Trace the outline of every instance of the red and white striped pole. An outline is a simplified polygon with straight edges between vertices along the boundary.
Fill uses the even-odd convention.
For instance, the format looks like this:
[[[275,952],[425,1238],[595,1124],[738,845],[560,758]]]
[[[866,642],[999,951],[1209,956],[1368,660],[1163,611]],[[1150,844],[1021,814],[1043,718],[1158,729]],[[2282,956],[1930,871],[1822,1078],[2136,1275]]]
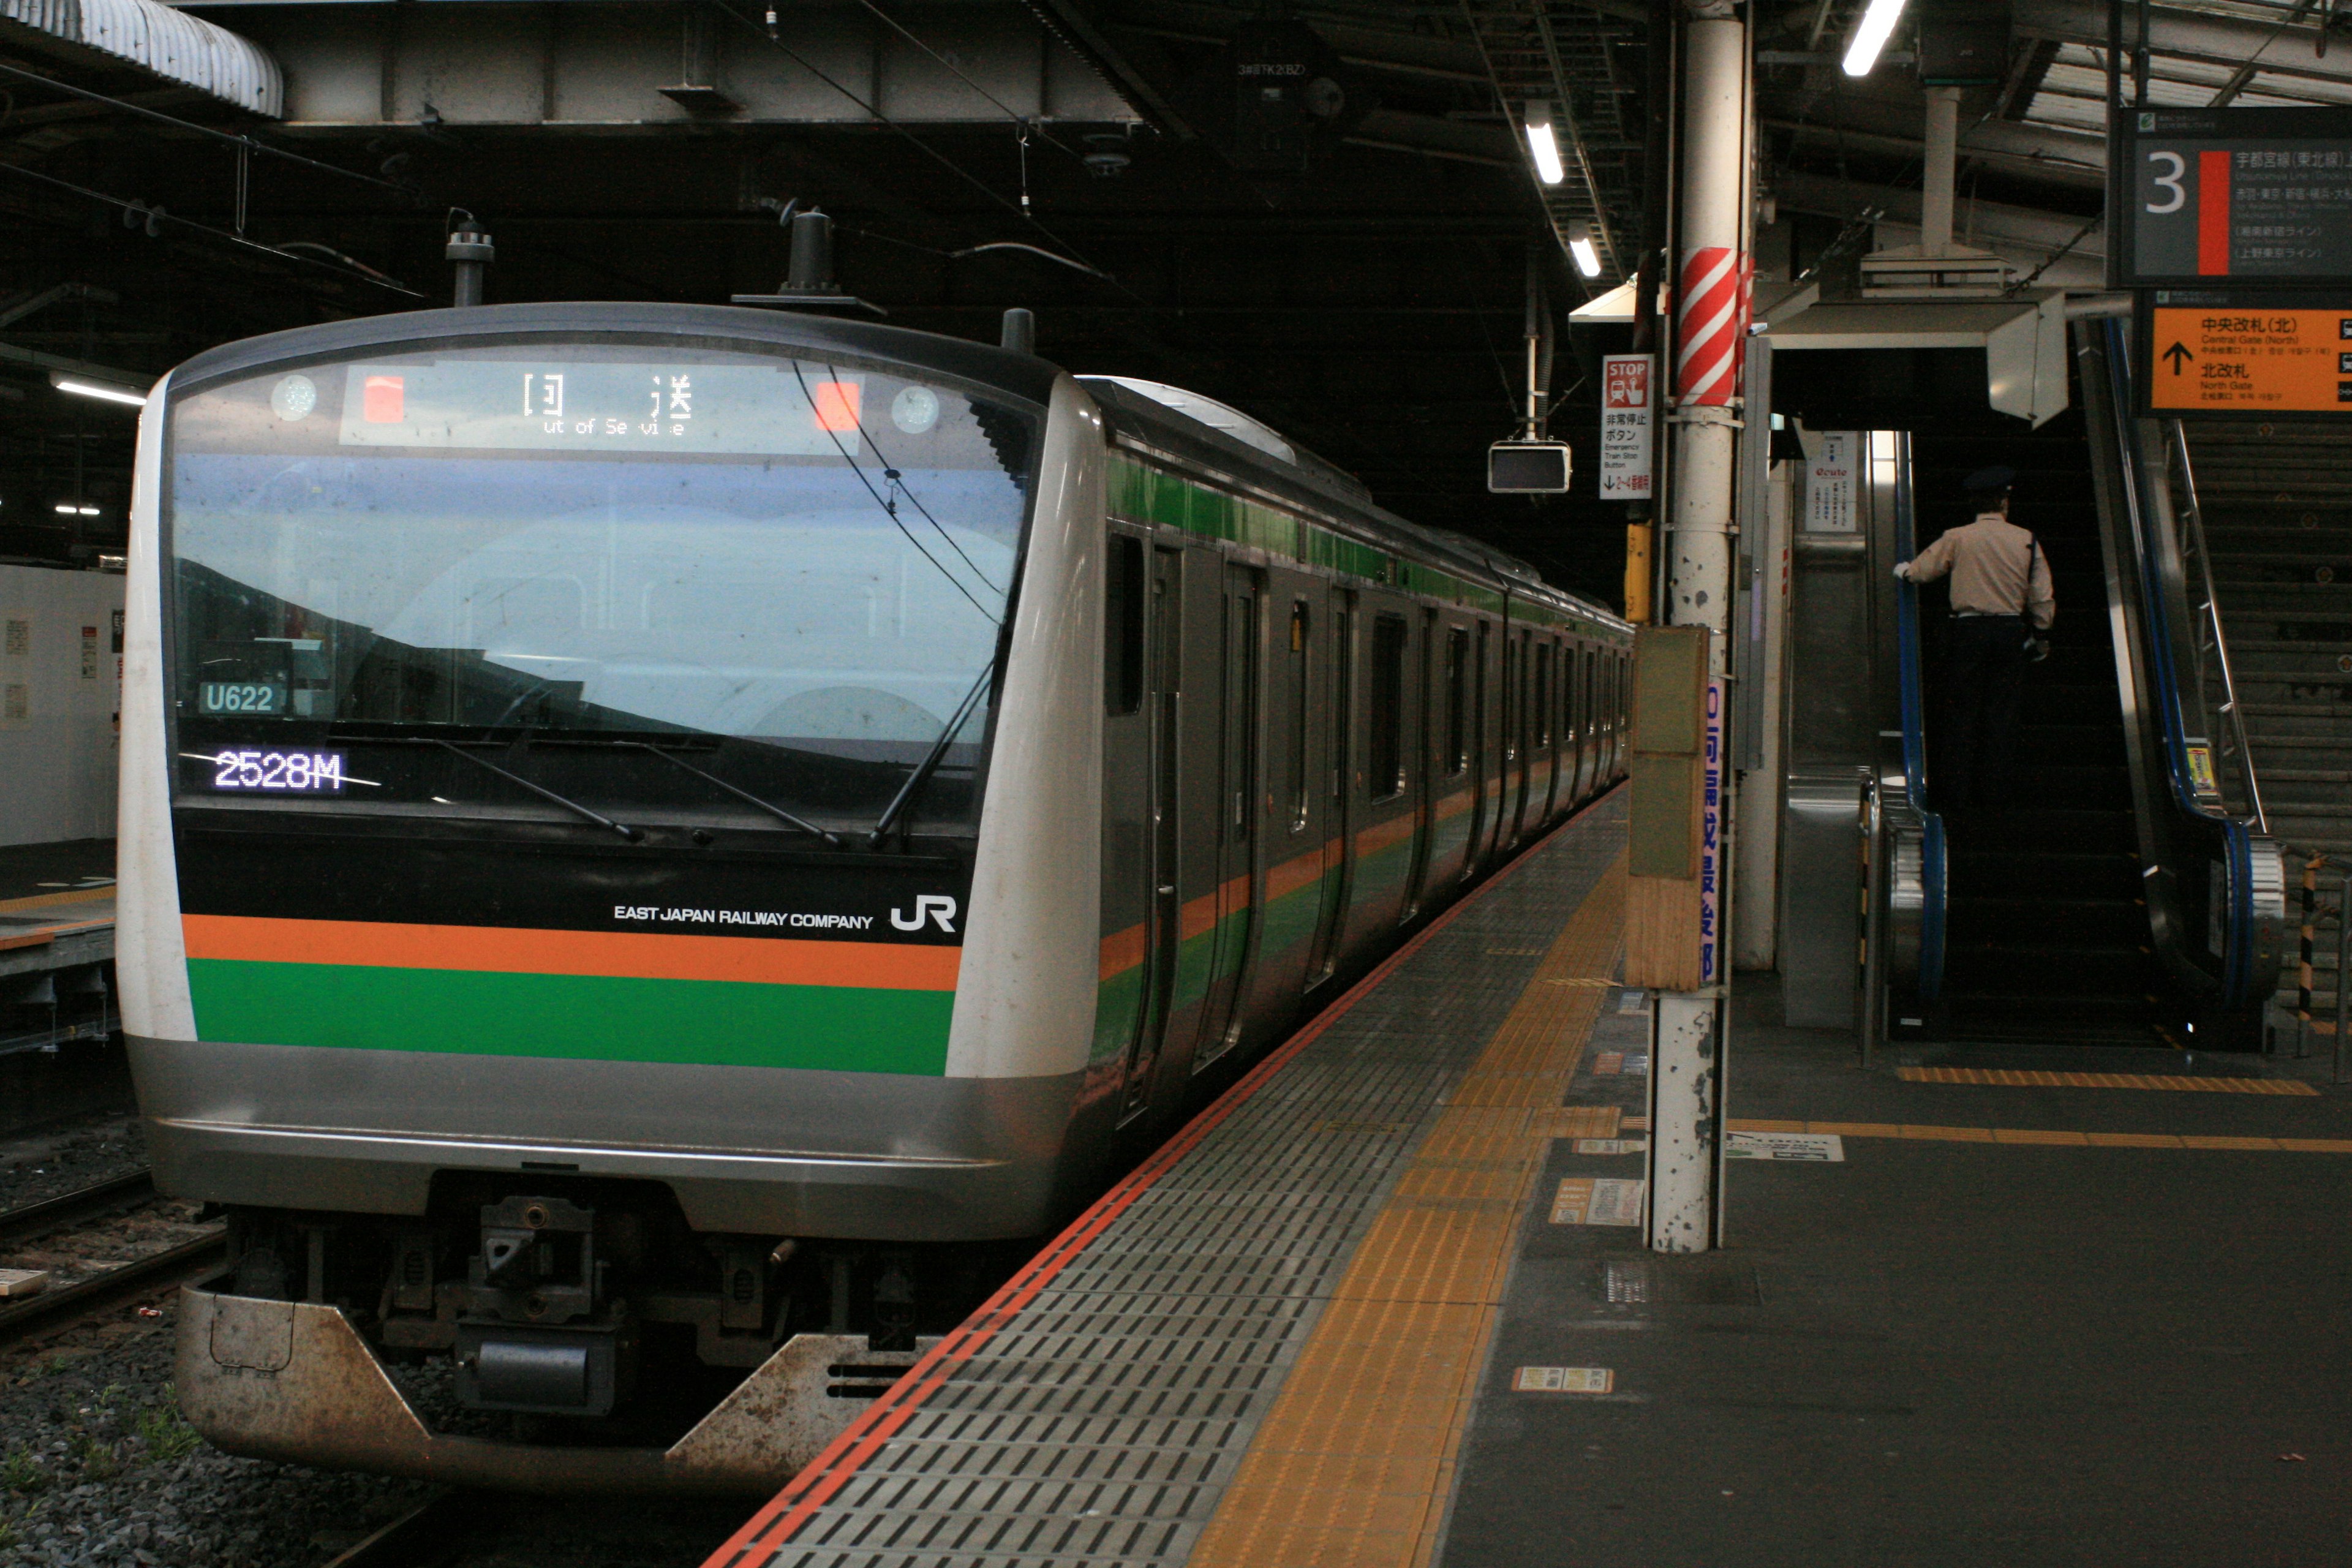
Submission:
[[[1748,249],[1748,165],[1746,28],[1727,3],[1696,5],[1686,29],[1680,206],[1681,251],[1675,298],[1675,402],[1680,439],[1669,538],[1669,620],[1675,625],[1707,625],[1719,635],[1728,631],[1737,421],[1749,315],[1752,268]],[[1717,641],[1716,673],[1722,674],[1727,641]]]
[[[1674,486],[1666,528],[1668,624],[1708,626],[1712,676],[1726,676],[1733,590],[1735,455],[1750,295],[1748,35],[1728,0],[1689,0],[1685,33],[1674,390]],[[1716,982],[1705,990],[1659,994],[1653,1016],[1646,1240],[1653,1250],[1702,1252],[1716,1245],[1726,990],[1719,963]],[[1728,778],[1717,753],[1705,763],[1716,777],[1716,823],[1731,820]],[[1718,843],[1717,909],[1729,910],[1727,844]]]

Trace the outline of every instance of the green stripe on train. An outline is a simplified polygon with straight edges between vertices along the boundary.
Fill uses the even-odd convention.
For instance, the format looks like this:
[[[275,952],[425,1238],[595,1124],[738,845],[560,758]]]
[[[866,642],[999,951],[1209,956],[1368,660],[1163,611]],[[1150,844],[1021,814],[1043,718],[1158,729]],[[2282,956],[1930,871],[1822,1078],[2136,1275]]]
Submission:
[[[938,1076],[945,1071],[953,992],[603,976],[583,976],[191,959],[188,970],[198,1037],[205,1041],[474,1055],[824,1069]]]
[[[1110,462],[1108,489],[1109,508],[1115,514],[1265,550],[1313,566],[1337,571],[1439,596],[1499,615],[1505,607],[1502,595],[1433,567],[1406,562],[1280,510],[1206,488],[1171,473],[1116,458]],[[1522,605],[1520,614],[1556,618],[1548,607]]]

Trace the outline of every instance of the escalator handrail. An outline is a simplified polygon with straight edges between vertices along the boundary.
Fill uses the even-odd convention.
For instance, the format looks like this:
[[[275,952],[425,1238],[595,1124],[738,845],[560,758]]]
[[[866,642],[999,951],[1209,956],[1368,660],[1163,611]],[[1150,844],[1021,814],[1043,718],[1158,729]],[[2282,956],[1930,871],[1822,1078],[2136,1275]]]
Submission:
[[[2156,706],[2164,742],[2166,771],[2176,803],[2187,815],[2209,820],[2230,821],[2226,814],[2212,812],[2198,801],[2188,763],[2186,721],[2174,654],[2169,612],[2156,586],[2158,579],[2152,532],[2147,527],[2140,490],[2143,455],[2129,409],[2133,406],[2127,347],[2122,321],[2112,319],[2100,322],[2105,337],[2106,364],[2117,440],[2125,461],[2120,465],[2123,492],[2155,685]]]
[[[2254,935],[2252,842],[2246,826],[2223,811],[2213,811],[2198,801],[2188,763],[2186,725],[2168,606],[2157,586],[2159,575],[2140,492],[2142,451],[2130,409],[2135,405],[2128,345],[2121,319],[2100,321],[2115,439],[2118,447],[2121,489],[2156,692],[2152,694],[2161,731],[2166,771],[2176,806],[2189,817],[2213,824],[2221,835],[2228,905],[2220,988],[2224,1007],[2245,1001],[2252,980]]]
[[[1909,803],[1920,818],[1922,832],[1922,905],[1916,990],[1925,1001],[1938,999],[1945,962],[1947,900],[1945,826],[1941,814],[1927,805],[1929,786],[1917,588],[1906,577],[1898,583],[1896,602],[1900,721],[1904,765]],[[1915,560],[1917,552],[1910,435],[1898,433],[1899,460],[1895,466],[1895,553],[1899,561]]]
[[[2168,450],[2177,459],[2181,486],[2187,503],[2183,515],[2190,547],[2196,553],[2200,574],[2204,617],[2210,633],[2235,748],[2236,763],[2246,791],[2250,826],[2257,832],[2268,834],[2267,815],[2250,747],[2221,608],[2184,422],[2176,416],[2168,422]],[[2205,691],[2200,679],[2199,697],[2202,707]]]

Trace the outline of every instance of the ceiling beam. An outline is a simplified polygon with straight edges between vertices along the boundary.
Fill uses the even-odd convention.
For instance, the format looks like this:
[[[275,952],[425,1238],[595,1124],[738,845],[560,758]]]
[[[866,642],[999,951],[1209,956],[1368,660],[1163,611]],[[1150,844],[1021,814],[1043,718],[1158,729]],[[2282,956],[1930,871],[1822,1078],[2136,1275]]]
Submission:
[[[1991,120],[1967,131],[1958,144],[1961,156],[2012,174],[2076,189],[2101,190],[2105,183],[2105,139],[2097,134],[2063,131],[2042,125]],[[1890,122],[1892,117],[1871,115],[1836,122],[1811,120],[1801,122],[1767,116],[1765,127],[1806,147],[1850,149],[1916,159],[1924,148],[1920,127]]]
[[[2085,237],[2086,217],[1997,203],[1962,201],[1956,208],[1957,224],[1969,242],[1996,250],[2021,249],[2043,258],[2073,244],[2067,254],[2092,261],[2105,257],[2104,227],[2094,225]],[[1916,227],[1921,218],[1921,194],[1916,190],[1895,190],[1798,171],[1783,171],[1776,176],[1775,192],[1780,209],[1851,221],[1874,208],[1882,212],[1886,221]]]
[[[2287,25],[2158,5],[2151,11],[2151,47],[2156,52],[2207,61],[2236,69],[2254,60],[2264,75],[2287,75],[2352,84],[2352,51],[2339,50],[2323,58],[2316,53],[2322,29],[2295,21]],[[2108,0],[2016,0],[2012,26],[2017,36],[2105,48],[2107,42]],[[2127,37],[2135,36],[2127,22]]]

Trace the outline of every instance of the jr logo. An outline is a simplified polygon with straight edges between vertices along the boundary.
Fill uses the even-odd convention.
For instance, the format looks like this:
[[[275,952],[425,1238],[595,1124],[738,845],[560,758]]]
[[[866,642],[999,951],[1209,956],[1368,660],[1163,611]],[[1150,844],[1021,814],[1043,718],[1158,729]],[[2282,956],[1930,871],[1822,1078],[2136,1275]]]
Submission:
[[[903,931],[919,931],[929,921],[935,921],[940,931],[953,934],[958,905],[955,898],[942,895],[918,895],[911,918],[894,907],[889,917],[894,927]]]

